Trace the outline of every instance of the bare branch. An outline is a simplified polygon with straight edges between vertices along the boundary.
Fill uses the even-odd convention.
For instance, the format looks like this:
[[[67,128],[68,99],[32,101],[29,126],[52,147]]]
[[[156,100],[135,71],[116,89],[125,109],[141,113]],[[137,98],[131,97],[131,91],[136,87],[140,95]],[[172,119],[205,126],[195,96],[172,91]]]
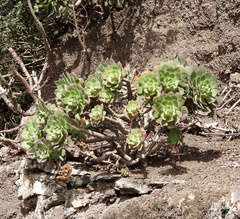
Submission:
[[[18,150],[19,151],[25,152],[28,151],[24,148],[20,148],[19,145],[18,147],[19,141],[9,139],[2,137],[0,137],[0,142],[5,145],[8,146],[12,147],[13,148]]]
[[[80,32],[77,21],[75,9],[75,2],[76,1],[72,0],[72,4],[73,4],[72,8],[74,20],[74,22],[77,34],[80,44],[83,48],[82,53],[82,60],[83,60],[82,64],[82,68],[80,73],[80,77],[83,77],[85,66],[86,60],[89,56],[86,45],[86,33],[85,29],[81,29],[82,38],[80,35]],[[80,2],[78,4],[80,5],[82,1],[78,1]],[[88,26],[87,24],[86,27]]]
[[[41,23],[38,19],[37,16],[36,16],[34,11],[30,0],[28,0],[28,5],[31,13],[36,23],[36,24],[38,27],[43,38],[44,42],[47,55],[48,56],[50,54],[51,50],[49,42],[48,42],[46,33]]]
[[[0,133],[5,133],[3,134],[8,133],[12,133],[18,130],[23,126],[25,125],[20,125],[16,127],[8,130],[4,130],[0,131]]]
[[[8,107],[10,109],[14,112],[21,115],[26,116],[29,114],[24,111],[23,111],[21,107],[17,102],[10,87],[6,81],[0,73],[0,80],[5,88],[5,90],[1,85],[0,88],[0,96]]]
[[[18,73],[14,65],[11,65],[10,68],[14,76],[20,80],[22,84],[26,87],[26,89],[31,96],[35,101],[36,102],[37,102],[41,99],[34,93],[33,92],[32,87],[28,84],[26,80]]]
[[[17,62],[20,66],[23,72],[26,76],[28,79],[29,83],[31,87],[33,86],[33,82],[31,77],[29,73],[21,59],[14,50],[13,48],[10,48],[8,49],[11,54],[13,57]]]
[[[80,6],[82,2],[82,0],[78,0],[74,5],[74,1],[73,0],[73,4],[76,8]]]
[[[35,86],[37,90],[41,90],[48,82],[50,78],[50,77],[47,78],[44,83],[40,86],[48,68],[49,68],[49,63],[51,51],[51,48],[49,42],[48,42],[46,33],[41,23],[36,16],[34,11],[30,0],[28,0],[28,5],[30,9],[32,15],[38,27],[43,38],[46,52],[46,56],[44,65],[40,75],[40,77],[38,81],[38,84]],[[53,71],[52,71],[50,67],[50,75],[51,75]]]

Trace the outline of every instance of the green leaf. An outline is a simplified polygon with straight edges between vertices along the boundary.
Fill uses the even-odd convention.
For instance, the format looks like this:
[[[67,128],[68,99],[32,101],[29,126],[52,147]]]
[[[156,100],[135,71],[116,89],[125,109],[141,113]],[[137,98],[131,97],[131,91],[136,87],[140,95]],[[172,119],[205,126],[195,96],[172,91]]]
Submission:
[[[73,147],[74,146],[73,142],[70,137],[67,137],[67,143],[69,147]]]

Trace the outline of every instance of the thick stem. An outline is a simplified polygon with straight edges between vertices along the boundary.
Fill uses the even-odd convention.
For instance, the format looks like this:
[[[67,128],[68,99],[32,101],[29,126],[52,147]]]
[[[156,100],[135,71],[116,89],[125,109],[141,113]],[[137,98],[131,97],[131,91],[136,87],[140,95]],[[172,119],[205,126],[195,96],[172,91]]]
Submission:
[[[104,104],[104,108],[107,113],[113,116],[121,119],[127,122],[127,123],[131,123],[131,120],[127,118],[124,114],[120,114],[116,113],[113,109],[109,108],[107,104]]]
[[[123,81],[126,82],[126,86],[128,91],[127,93],[127,97],[129,101],[133,99],[133,94],[130,81],[124,78]]]
[[[79,132],[81,132],[85,134],[90,135],[97,138],[111,142],[114,141],[119,141],[124,140],[127,138],[125,137],[118,137],[108,136],[94,131],[83,128],[79,127],[81,128],[77,128]]]
[[[127,165],[127,166],[131,166],[137,164],[141,159],[142,158],[137,158],[134,160],[128,161],[124,159],[118,155],[112,152],[110,152],[102,153],[104,154],[100,157],[98,157],[94,155],[87,152],[81,151],[81,152],[83,155],[91,158],[91,161],[96,162],[104,162],[107,158],[111,158],[116,161],[119,161]]]
[[[102,122],[105,122],[105,124],[111,125],[111,123],[117,127],[123,134],[127,135],[130,131],[125,128],[123,121],[122,122],[119,118],[115,119],[112,119],[108,117],[105,117],[105,120]]]

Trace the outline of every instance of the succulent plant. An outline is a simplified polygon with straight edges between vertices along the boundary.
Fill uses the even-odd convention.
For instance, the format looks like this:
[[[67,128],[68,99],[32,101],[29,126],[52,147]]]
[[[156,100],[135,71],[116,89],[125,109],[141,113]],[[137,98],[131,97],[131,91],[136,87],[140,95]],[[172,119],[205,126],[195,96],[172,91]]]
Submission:
[[[215,104],[220,104],[221,100],[221,99],[218,95],[217,97],[219,81],[217,81],[217,77],[216,76],[209,73],[205,72],[205,70],[202,66],[201,68],[195,67],[193,72],[192,73],[190,78],[190,82],[192,90],[192,97],[194,104],[196,104],[201,110],[210,112],[209,111],[217,105]]]
[[[91,98],[96,98],[99,94],[99,93],[102,89],[103,88],[103,84],[102,79],[99,74],[95,74],[94,76],[90,76],[87,83],[86,84],[85,89],[85,93]]]
[[[97,69],[97,72],[101,74],[104,73],[105,69],[106,66],[107,68],[107,66],[112,64],[115,62],[111,59],[106,58],[108,59],[104,60],[103,59]]]
[[[122,84],[122,79],[125,75],[126,77],[126,73],[123,69],[120,63],[113,63],[109,65],[108,65],[104,68],[104,72],[102,73],[103,83],[106,87],[108,87],[113,91],[114,91],[120,88]]]
[[[58,99],[58,101],[63,109],[67,112],[70,112],[74,114],[77,113],[81,113],[85,110],[89,103],[89,99],[87,95],[85,93],[83,89],[80,85],[74,84],[65,88],[61,93],[61,99]]]
[[[106,113],[104,110],[103,104],[99,105],[96,105],[93,109],[92,107],[91,113],[89,113],[91,123],[94,125],[97,125],[104,120],[104,117]]]
[[[30,150],[31,151],[37,141],[38,141],[42,138],[42,134],[41,129],[39,129],[37,122],[34,120],[32,120],[26,123],[26,127],[27,129],[22,133],[22,137],[25,141],[22,144],[23,147]]]
[[[167,140],[168,140],[169,145],[174,147],[176,149],[182,145],[183,143],[183,138],[182,133],[179,129],[173,128],[175,129],[171,129],[171,131],[167,134],[168,136]]]
[[[51,144],[51,142],[44,139],[44,134],[40,128],[39,127],[35,120],[31,120],[33,121],[29,121],[26,125],[27,129],[22,133],[22,137],[25,141],[21,144],[24,148],[28,149],[28,153],[34,153],[38,162],[51,164],[53,161],[60,162],[64,160],[65,153],[65,149],[54,149],[54,148]]]
[[[142,107],[140,102],[138,101],[131,100],[128,104],[125,109],[125,113],[132,121],[136,116],[137,118],[138,114]]]
[[[57,100],[61,100],[62,99],[62,95],[61,95],[64,90],[71,85],[82,85],[80,86],[84,87],[84,82],[82,78],[77,79],[75,75],[73,74],[66,74],[62,76],[59,80],[59,81],[56,82],[57,88],[55,91],[55,94],[57,98]]]
[[[186,106],[194,110],[198,107],[204,110],[210,109],[221,99],[217,97],[217,87],[219,83],[213,75],[206,73],[204,69],[188,67],[186,62],[180,59],[167,61],[154,68],[154,72],[144,72],[134,80],[135,70],[131,71],[129,66],[123,69],[120,64],[108,59],[100,63],[95,76],[90,76],[85,83],[82,79],[78,79],[73,75],[64,75],[57,83],[57,89],[55,93],[57,97],[57,105],[51,104],[40,103],[37,111],[37,118],[31,122],[27,124],[27,130],[21,135],[25,141],[23,145],[36,155],[38,162],[60,162],[64,160],[66,151],[74,156],[83,156],[91,161],[103,161],[118,162],[128,165],[134,165],[142,159],[156,152],[162,144],[155,144],[157,137],[165,130],[169,130],[168,137],[168,141],[173,150],[172,152],[183,144],[183,137],[177,123],[188,113]],[[112,147],[103,147],[102,150],[88,147],[89,143],[97,142],[105,141],[112,145]],[[127,176],[129,172],[128,168],[122,167],[122,175]],[[153,141],[153,144],[145,150],[147,146],[147,141]],[[157,122],[162,125],[156,129],[154,126]],[[147,133],[154,138],[146,138]],[[175,150],[176,156],[180,150]],[[107,128],[107,132],[101,133]],[[75,149],[69,149],[72,145]],[[102,153],[100,158],[98,152]],[[93,155],[93,151],[98,150]],[[78,155],[74,155],[75,150]],[[141,130],[139,127],[145,127]]]
[[[193,68],[187,64],[187,62],[183,59],[179,59],[181,58],[175,59],[173,58],[171,59],[163,62],[159,65],[154,67],[155,70],[153,71],[157,72],[162,69],[164,68],[166,69],[170,67],[173,69],[178,68],[180,69],[180,72],[184,72],[189,75],[192,73]]]
[[[149,72],[143,72],[140,77],[138,77],[135,83],[135,85],[136,87],[140,98],[145,98],[146,100],[150,100],[154,97],[159,95],[161,92],[160,78],[158,74],[157,73]]]
[[[51,142],[48,141],[44,139],[43,139],[40,141],[36,142],[35,146],[34,147],[34,151],[36,158],[39,163],[46,163],[51,165],[54,161],[58,163],[58,162],[62,162],[65,158],[66,153],[65,149],[54,149],[54,147],[52,147]]]
[[[127,142],[129,145],[131,150],[135,150],[139,149],[137,150],[143,149],[141,148],[147,145],[147,144],[144,140],[144,139],[146,136],[146,132],[144,130],[138,129],[133,129],[128,135]]]
[[[163,91],[167,93],[171,91],[175,93],[178,92],[185,96],[188,94],[189,90],[188,79],[191,72],[191,68],[185,67],[184,62],[180,60],[170,60],[172,61],[165,62],[158,66],[154,66],[154,72],[156,72],[159,74],[162,87]]]
[[[37,113],[36,111],[37,116],[36,121],[39,126],[40,127],[44,127],[46,124],[47,120],[49,116],[50,115],[51,115],[58,109],[55,104],[50,104],[50,103],[46,105],[45,104],[44,102],[40,102],[38,106],[37,104]]]
[[[44,129],[44,130],[46,134],[46,140],[50,141],[51,142],[58,147],[61,148],[64,144],[68,136],[68,130],[70,130],[70,125],[69,121],[70,119],[63,111],[59,110],[54,114],[49,116],[47,123],[47,124]]]
[[[121,169],[121,176],[124,177],[128,177],[130,172],[128,168],[129,167],[125,167]]]
[[[104,88],[103,88],[99,94],[99,100],[105,103],[112,104],[116,99],[116,93],[112,91],[111,90],[110,88],[106,87]]]
[[[175,124],[179,122],[183,114],[185,114],[187,110],[186,107],[183,106],[184,102],[180,93],[175,93],[171,92],[166,94],[164,93],[159,96],[154,98],[153,101],[154,105],[153,106],[154,115],[158,122],[164,125],[166,125],[170,128],[174,128]]]

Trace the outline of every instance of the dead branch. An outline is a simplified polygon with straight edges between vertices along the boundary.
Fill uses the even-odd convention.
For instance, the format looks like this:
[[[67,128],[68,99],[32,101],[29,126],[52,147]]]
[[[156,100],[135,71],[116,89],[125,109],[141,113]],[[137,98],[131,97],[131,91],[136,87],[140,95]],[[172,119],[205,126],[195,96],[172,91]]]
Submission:
[[[37,16],[36,16],[34,11],[30,0],[28,0],[28,5],[31,13],[35,21],[37,26],[38,26],[40,32],[43,38],[44,43],[47,55],[48,57],[51,51],[50,45],[47,39],[47,36],[45,31],[41,23],[38,19]]]
[[[0,96],[8,107],[10,109],[14,112],[18,114],[20,114],[24,116],[28,116],[29,114],[25,112],[17,102],[10,87],[6,81],[0,73],[0,80],[5,88],[5,90],[1,85],[0,88]]]
[[[240,100],[239,98],[238,101],[237,101],[232,105],[227,114],[228,114],[239,104]]]
[[[46,80],[44,82],[40,87],[40,83],[41,84],[43,80],[47,70],[50,66],[49,65],[50,56],[51,52],[51,48],[49,42],[48,42],[46,33],[41,23],[36,16],[34,11],[30,0],[28,0],[28,5],[30,9],[32,15],[38,27],[44,41],[44,44],[46,52],[46,56],[44,65],[40,75],[40,78],[38,80],[38,84],[34,87],[35,91],[41,90],[48,82],[53,72],[50,67],[50,73]]]
[[[211,123],[207,123],[207,124],[200,121],[196,122],[193,124],[200,128],[205,129],[212,129],[225,132],[229,132],[233,133],[237,131],[234,129],[228,129],[216,126],[218,125],[218,122]]]
[[[74,5],[74,0],[73,3],[74,7],[76,7],[76,8],[80,6],[82,2],[82,0],[78,0]]]
[[[87,48],[86,45],[86,33],[85,28],[81,30],[82,37],[81,38],[80,32],[77,21],[75,9],[75,0],[72,0],[72,6],[73,4],[72,8],[74,20],[74,22],[77,34],[80,45],[83,47],[82,54],[83,59],[81,72],[80,73],[80,77],[83,77],[84,72],[85,68],[86,61],[89,55],[88,54]],[[78,5],[81,5],[82,0],[80,1],[78,1]],[[88,26],[87,24],[86,27]]]
[[[11,65],[10,68],[14,76],[20,80],[20,81],[25,87],[28,92],[34,100],[36,102],[37,102],[41,99],[34,93],[33,94],[32,86],[30,86],[24,78],[19,74],[14,65]]]
[[[18,130],[22,127],[24,126],[22,125],[20,125],[16,127],[11,129],[5,130],[1,130],[0,133],[5,133],[3,134],[8,133],[12,133]]]
[[[31,77],[29,73],[21,59],[14,50],[13,48],[10,48],[8,49],[11,54],[16,61],[20,66],[23,72],[26,76],[28,80],[31,87],[33,86],[33,82]]]
[[[0,142],[5,145],[8,146],[12,147],[13,148],[18,150],[19,151],[25,152],[28,151],[24,148],[22,148],[18,147],[19,141],[9,139],[2,137],[0,137]]]

